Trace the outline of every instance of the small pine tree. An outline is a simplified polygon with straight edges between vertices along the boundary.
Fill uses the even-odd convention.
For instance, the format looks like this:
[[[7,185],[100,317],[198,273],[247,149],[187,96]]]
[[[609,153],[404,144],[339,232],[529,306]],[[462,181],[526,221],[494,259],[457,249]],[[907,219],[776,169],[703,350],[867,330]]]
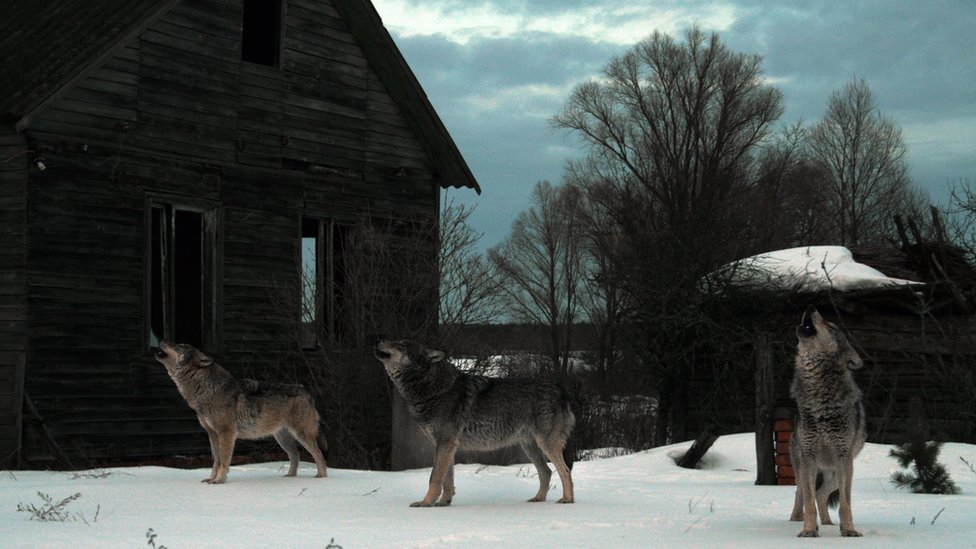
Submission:
[[[938,494],[957,494],[961,491],[955,484],[943,464],[939,463],[938,459],[943,442],[928,440],[928,429],[922,417],[920,399],[913,398],[910,405],[909,432],[908,441],[892,449],[889,455],[897,459],[902,468],[912,467],[914,473],[902,471],[891,474],[891,481],[897,488],[910,490],[915,493]]]

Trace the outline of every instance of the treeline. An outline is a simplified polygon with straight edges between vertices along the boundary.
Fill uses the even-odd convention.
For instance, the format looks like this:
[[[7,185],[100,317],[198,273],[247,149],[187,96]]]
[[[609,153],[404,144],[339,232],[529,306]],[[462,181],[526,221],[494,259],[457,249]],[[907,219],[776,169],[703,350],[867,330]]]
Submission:
[[[567,377],[579,324],[592,328],[592,391],[604,398],[623,392],[651,394],[659,399],[656,441],[668,440],[669,415],[683,373],[703,362],[726,359],[751,341],[753,327],[737,325],[734,308],[760,309],[764,303],[752,296],[749,303],[722,303],[703,293],[702,280],[725,264],[762,252],[806,245],[901,246],[894,217],[909,220],[926,238],[931,231],[972,253],[970,224],[976,204],[967,184],[957,185],[955,209],[937,217],[948,222],[933,228],[928,198],[909,177],[906,146],[899,126],[881,110],[866,80],[854,78],[826,99],[825,115],[817,122],[781,125],[783,94],[764,77],[761,56],[733,52],[715,35],[694,27],[679,40],[658,31],[607,63],[600,76],[575,87],[562,111],[551,117],[551,127],[568,133],[583,145],[581,157],[568,164],[562,183],[538,182],[532,190],[530,206],[517,217],[508,236],[483,257],[469,250],[443,263],[442,320],[454,325],[457,313],[443,309],[471,304],[463,296],[478,295],[480,321],[503,320],[537,326],[539,375]],[[474,277],[459,283],[458,274]],[[442,333],[448,345],[453,334]]]

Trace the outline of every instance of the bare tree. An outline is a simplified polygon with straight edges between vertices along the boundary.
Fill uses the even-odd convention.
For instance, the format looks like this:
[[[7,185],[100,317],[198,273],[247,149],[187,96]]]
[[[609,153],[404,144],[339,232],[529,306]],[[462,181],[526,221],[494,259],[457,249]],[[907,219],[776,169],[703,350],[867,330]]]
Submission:
[[[844,245],[854,245],[892,236],[891,218],[896,213],[918,213],[920,202],[924,205],[924,198],[914,189],[908,174],[907,151],[900,127],[880,111],[873,94],[865,80],[855,78],[830,96],[824,118],[811,128],[808,141],[812,156],[824,167],[826,187],[830,203],[827,209],[836,228],[835,241]]]
[[[501,313],[500,283],[496,272],[491,269],[486,258],[475,249],[482,235],[475,232],[468,222],[474,208],[447,199],[441,211],[439,238],[439,278],[440,282],[439,311],[439,345],[452,349],[460,330],[465,326],[490,323],[498,319]]]
[[[581,314],[586,326],[592,330],[596,347],[592,361],[599,395],[604,400],[609,399],[621,357],[620,342],[622,328],[627,319],[628,306],[626,293],[622,287],[623,275],[618,259],[622,238],[620,227],[613,218],[611,206],[613,202],[613,186],[605,181],[588,179],[594,174],[584,169],[582,164],[574,163],[567,169],[566,187],[579,195],[573,202],[575,209],[569,214],[578,220],[585,273],[581,280],[580,302]]]
[[[565,376],[569,370],[569,355],[573,325],[577,322],[580,310],[579,295],[582,273],[582,263],[578,224],[574,216],[567,214],[573,210],[579,194],[543,181],[536,184],[532,193],[532,206],[520,214],[513,224],[511,234],[503,242],[489,250],[489,259],[502,277],[504,295],[515,319],[543,326],[546,333],[544,345],[552,371],[557,377]]]
[[[562,112],[552,118],[552,124],[581,138],[589,151],[585,159],[570,166],[576,177],[605,188],[599,192],[609,218],[616,224],[615,271],[628,303],[628,343],[639,353],[645,381],[659,399],[657,442],[666,442],[673,407],[681,403],[682,370],[693,366],[704,320],[696,304],[701,276],[753,249],[755,206],[750,207],[762,180],[758,156],[782,110],[780,92],[764,81],[760,56],[731,52],[715,34],[708,35],[696,27],[686,33],[682,43],[658,31],[606,65],[601,78],[578,85]]]
[[[697,27],[688,31],[683,44],[658,31],[620,57],[612,59],[603,72],[603,78],[578,85],[563,111],[551,119],[554,126],[574,132],[588,145],[593,160],[591,167],[599,170],[601,178],[611,181],[646,210],[638,215],[653,224],[650,228],[677,246],[709,257],[707,249],[727,246],[736,223],[729,219],[728,203],[756,183],[751,169],[752,151],[769,135],[771,124],[782,114],[780,91],[763,83],[760,56],[732,53],[715,34],[707,35]]]

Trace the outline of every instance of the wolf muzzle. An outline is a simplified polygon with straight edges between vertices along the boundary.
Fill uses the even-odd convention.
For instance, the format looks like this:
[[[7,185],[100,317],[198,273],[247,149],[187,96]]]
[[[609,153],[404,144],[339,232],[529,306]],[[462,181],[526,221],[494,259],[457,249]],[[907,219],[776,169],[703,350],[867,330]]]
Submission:
[[[815,326],[814,315],[819,314],[816,308],[810,305],[805,311],[802,318],[801,323],[797,328],[796,332],[798,337],[803,338],[811,337],[817,334],[817,330]]]

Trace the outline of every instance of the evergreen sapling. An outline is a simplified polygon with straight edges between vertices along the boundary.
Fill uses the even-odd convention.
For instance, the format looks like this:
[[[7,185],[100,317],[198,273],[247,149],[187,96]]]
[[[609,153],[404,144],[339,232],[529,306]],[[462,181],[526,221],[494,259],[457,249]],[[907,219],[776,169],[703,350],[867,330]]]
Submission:
[[[939,494],[957,494],[961,491],[952,480],[944,465],[939,463],[938,459],[943,442],[928,440],[928,430],[921,415],[919,399],[913,399],[911,403],[909,434],[908,441],[892,449],[889,455],[897,459],[902,468],[912,467],[913,472],[897,471],[891,475],[891,483],[899,489],[909,489],[914,493]]]

